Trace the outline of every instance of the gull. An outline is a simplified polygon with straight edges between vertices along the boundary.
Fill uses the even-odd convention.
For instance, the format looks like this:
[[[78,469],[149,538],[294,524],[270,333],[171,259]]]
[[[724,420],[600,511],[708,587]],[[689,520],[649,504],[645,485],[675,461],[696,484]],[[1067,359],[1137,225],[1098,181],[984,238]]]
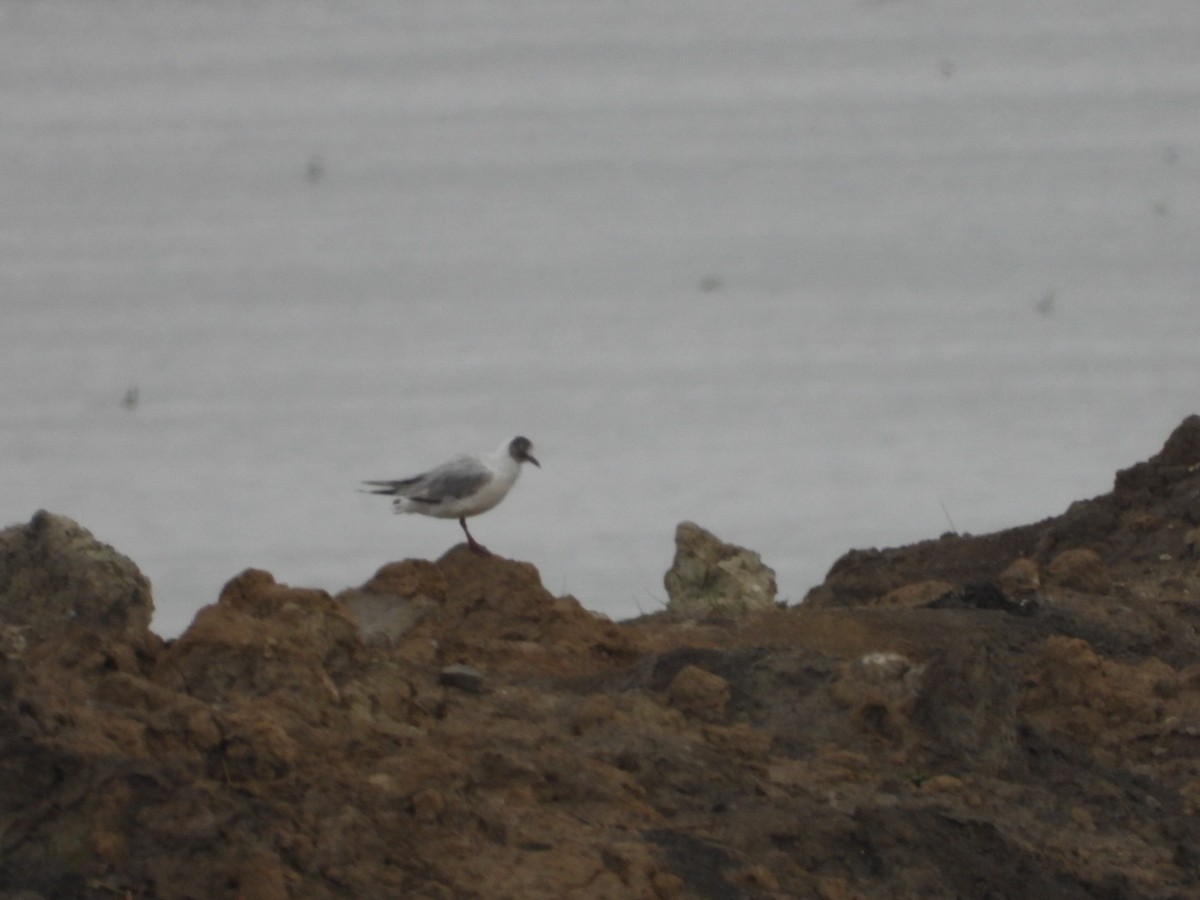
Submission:
[[[372,489],[369,493],[394,496],[393,505],[396,513],[415,513],[442,518],[457,518],[467,538],[470,550],[480,555],[488,555],[487,549],[474,540],[467,527],[466,518],[486,512],[501,502],[518,478],[523,461],[541,467],[531,453],[532,444],[527,438],[518,436],[504,443],[491,454],[482,457],[462,456],[410,478],[390,481],[363,481]]]

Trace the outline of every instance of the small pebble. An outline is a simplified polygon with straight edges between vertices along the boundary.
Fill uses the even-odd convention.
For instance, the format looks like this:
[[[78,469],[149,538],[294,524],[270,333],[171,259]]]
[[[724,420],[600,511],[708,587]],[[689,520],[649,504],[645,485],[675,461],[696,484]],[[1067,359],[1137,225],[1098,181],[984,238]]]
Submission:
[[[448,687],[456,688],[471,693],[479,694],[485,691],[485,676],[475,668],[464,664],[453,664],[442,669],[439,678],[439,683]]]

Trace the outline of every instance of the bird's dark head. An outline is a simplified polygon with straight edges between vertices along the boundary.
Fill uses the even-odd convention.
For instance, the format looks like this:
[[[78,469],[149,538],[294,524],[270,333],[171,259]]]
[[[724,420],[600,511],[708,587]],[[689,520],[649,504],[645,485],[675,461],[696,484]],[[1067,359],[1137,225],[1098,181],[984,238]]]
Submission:
[[[511,441],[509,445],[509,453],[513,458],[519,462],[528,462],[540,468],[540,464],[532,454],[532,444],[530,440],[524,437],[518,436]]]

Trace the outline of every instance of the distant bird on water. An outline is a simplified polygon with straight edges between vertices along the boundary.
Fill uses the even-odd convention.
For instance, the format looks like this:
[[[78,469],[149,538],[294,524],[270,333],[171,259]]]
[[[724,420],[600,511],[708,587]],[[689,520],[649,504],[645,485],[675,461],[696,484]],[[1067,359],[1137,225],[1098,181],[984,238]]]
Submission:
[[[503,444],[492,454],[480,457],[462,456],[414,477],[391,481],[363,481],[372,489],[369,493],[394,496],[393,505],[397,513],[415,513],[442,518],[457,518],[467,538],[470,549],[481,556],[489,552],[471,536],[465,518],[486,512],[501,502],[518,478],[522,463],[528,462],[540,468],[540,464],[532,454],[532,444],[527,438],[518,436]]]

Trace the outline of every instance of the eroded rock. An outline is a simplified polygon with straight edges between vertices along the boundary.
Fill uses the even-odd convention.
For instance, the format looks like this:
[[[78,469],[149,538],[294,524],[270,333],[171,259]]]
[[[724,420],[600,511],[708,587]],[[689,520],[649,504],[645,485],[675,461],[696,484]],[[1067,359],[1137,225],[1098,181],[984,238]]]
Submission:
[[[95,539],[89,531],[70,519],[44,511],[38,511],[27,525],[14,525],[0,532],[0,621],[4,626],[3,653],[8,656],[20,655],[30,645],[71,628],[81,628],[118,639],[139,640],[147,634],[153,612],[152,587],[131,559]]]
[[[954,590],[954,585],[948,582],[937,580],[929,580],[906,585],[892,590],[885,594],[877,601],[877,605],[887,607],[919,607],[924,606]]]
[[[686,616],[701,616],[713,613],[738,614],[753,610],[768,609],[774,607],[777,590],[774,571],[764,564],[758,553],[720,540],[716,536],[692,522],[684,521],[677,526],[675,538],[676,550],[673,564],[664,577],[664,583],[669,599],[667,607],[670,612]]]
[[[1057,585],[1088,593],[1105,594],[1110,591],[1111,581],[1104,563],[1099,554],[1092,550],[1084,548],[1076,548],[1060,552],[1049,564],[1046,571],[1050,581]]]
[[[1022,557],[1015,560],[1004,569],[998,577],[999,586],[1008,594],[1018,597],[1027,597],[1035,594],[1041,589],[1041,577],[1039,567],[1034,560]]]
[[[725,679],[691,664],[681,669],[671,682],[667,690],[668,702],[674,707],[689,715],[711,721],[723,719],[731,694],[730,685]]]

